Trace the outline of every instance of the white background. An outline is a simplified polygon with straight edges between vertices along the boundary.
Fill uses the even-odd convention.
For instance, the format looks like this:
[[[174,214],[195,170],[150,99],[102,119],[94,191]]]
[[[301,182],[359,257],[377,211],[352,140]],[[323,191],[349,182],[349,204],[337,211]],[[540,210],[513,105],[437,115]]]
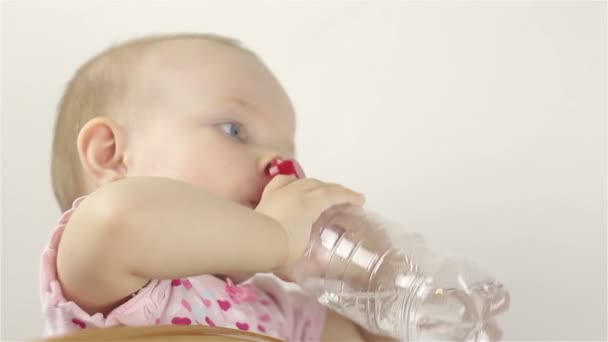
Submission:
[[[75,2],[3,2],[2,31],[2,340],[39,337],[42,323],[38,299],[38,256],[59,214],[52,195],[49,173],[51,132],[57,103],[67,81],[82,62],[110,44],[145,34],[189,31],[218,33],[238,37],[263,57],[291,94],[299,114],[299,153],[308,175],[344,183],[367,194],[369,207],[422,232],[438,248],[478,260],[509,287],[513,299],[511,311],[501,320],[508,340],[606,340],[606,3],[562,2],[458,2],[359,4],[329,3],[225,3]]]

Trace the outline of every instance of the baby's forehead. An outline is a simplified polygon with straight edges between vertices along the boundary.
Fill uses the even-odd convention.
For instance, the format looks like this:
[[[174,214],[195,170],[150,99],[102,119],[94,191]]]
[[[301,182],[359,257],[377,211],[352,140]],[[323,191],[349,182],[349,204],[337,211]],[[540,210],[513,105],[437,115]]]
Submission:
[[[136,71],[132,84],[136,102],[145,99],[162,99],[179,106],[185,106],[192,101],[199,101],[198,105],[210,98],[235,98],[244,97],[245,102],[254,103],[261,112],[282,112],[281,119],[286,121],[287,126],[295,126],[294,110],[288,95],[274,75],[255,54],[229,42],[200,39],[176,39],[157,43],[152,46],[145,46],[135,52],[137,58],[133,60]],[[151,106],[154,101],[143,105]],[[197,104],[192,103],[192,109]]]
[[[156,42],[152,44],[140,46],[135,46],[132,52],[134,56],[134,61],[142,68],[172,68],[187,67],[207,65],[212,65],[220,62],[229,63],[245,63],[260,62],[257,57],[251,52],[229,41],[205,39],[203,38],[182,38]]]
[[[255,70],[255,72],[240,72],[241,76],[254,74],[258,77],[269,78],[273,77],[260,61],[252,54],[228,42],[197,38],[198,39],[175,39],[133,46],[122,57],[115,60],[121,64],[128,86],[128,91],[134,100],[152,96],[177,92],[181,88],[185,93],[198,90],[208,92],[214,83],[230,83],[236,70]]]
[[[178,39],[159,42],[146,46],[137,47],[131,54],[129,61],[130,87],[146,92],[156,88],[157,93],[162,88],[175,87],[182,87],[186,91],[199,90],[207,93],[218,90],[223,86],[239,88],[247,88],[246,84],[265,84],[276,90],[281,87],[273,74],[257,56],[240,47],[227,42],[219,41],[200,39]]]

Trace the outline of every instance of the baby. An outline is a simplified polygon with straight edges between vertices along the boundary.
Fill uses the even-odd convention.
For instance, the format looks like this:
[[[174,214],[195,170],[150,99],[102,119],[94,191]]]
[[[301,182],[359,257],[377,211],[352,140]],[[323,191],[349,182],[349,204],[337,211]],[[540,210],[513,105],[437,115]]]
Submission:
[[[70,82],[60,104],[53,142],[52,175],[55,194],[63,213],[42,256],[41,298],[46,318],[46,336],[62,334],[80,329],[121,325],[137,326],[174,324],[220,326],[259,333],[289,341],[361,341],[382,340],[298,292],[285,290],[273,277],[253,276],[258,273],[274,273],[289,281],[288,267],[304,253],[313,224],[323,212],[337,205],[363,205],[364,196],[340,185],[282,175],[271,178],[265,173],[271,160],[294,157],[295,113],[289,98],[275,77],[255,54],[231,39],[213,35],[185,34],[150,37],[126,42],[101,53],[81,67]]]

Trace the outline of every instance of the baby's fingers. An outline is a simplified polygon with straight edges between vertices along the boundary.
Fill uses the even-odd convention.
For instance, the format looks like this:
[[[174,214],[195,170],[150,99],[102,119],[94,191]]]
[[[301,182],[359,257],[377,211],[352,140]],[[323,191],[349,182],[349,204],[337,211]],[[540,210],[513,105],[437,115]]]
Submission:
[[[315,205],[320,206],[323,211],[337,205],[350,204],[360,206],[364,204],[365,200],[364,195],[336,184],[329,184],[322,187],[316,188],[309,193],[310,199]]]
[[[264,190],[264,193],[269,193],[274,192],[298,180],[297,179],[296,177],[292,175],[277,175],[267,184]]]

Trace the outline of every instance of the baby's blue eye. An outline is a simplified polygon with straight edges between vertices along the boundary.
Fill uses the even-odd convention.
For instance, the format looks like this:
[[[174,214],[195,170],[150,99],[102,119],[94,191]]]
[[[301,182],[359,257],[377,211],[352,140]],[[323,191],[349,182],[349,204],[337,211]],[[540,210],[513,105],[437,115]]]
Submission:
[[[219,125],[222,130],[227,134],[235,138],[240,140],[244,140],[245,138],[244,130],[241,124],[237,123],[225,123]]]

